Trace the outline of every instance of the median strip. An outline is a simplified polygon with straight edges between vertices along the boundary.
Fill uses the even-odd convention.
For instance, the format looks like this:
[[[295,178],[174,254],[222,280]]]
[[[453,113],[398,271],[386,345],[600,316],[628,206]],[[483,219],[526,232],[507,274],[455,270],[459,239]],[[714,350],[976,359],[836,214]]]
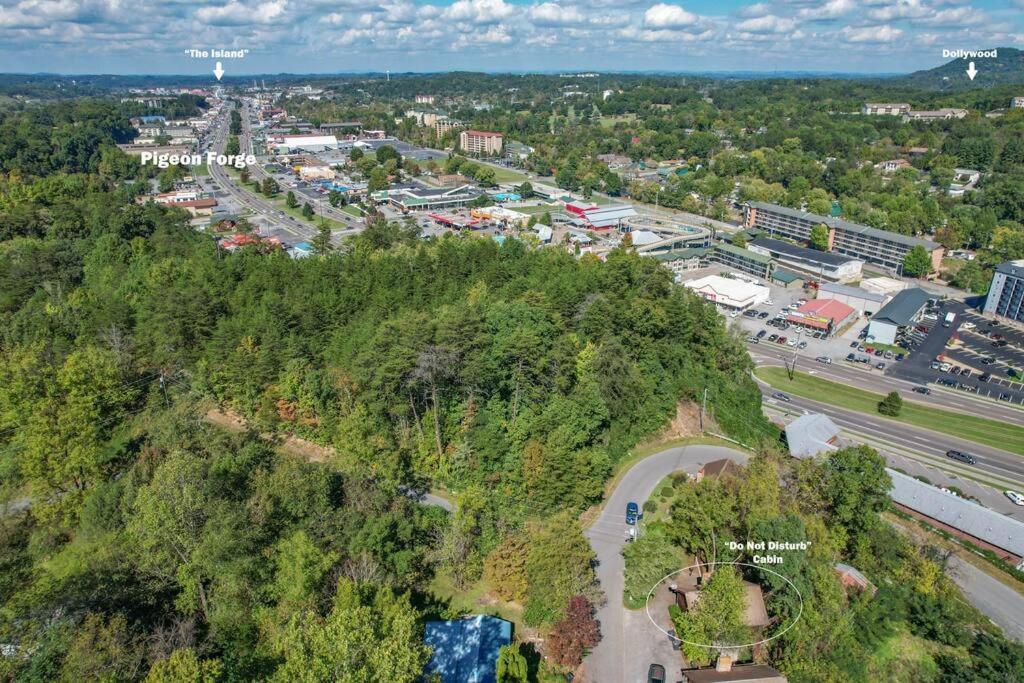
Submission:
[[[900,415],[896,417],[881,417],[877,411],[877,405],[884,395],[797,372],[790,380],[787,370],[777,367],[763,366],[755,370],[756,376],[776,389],[806,398],[827,403],[839,407],[947,434],[1010,452],[1019,455],[1024,455],[1024,426],[982,418],[976,416],[933,408],[909,401],[904,402]]]

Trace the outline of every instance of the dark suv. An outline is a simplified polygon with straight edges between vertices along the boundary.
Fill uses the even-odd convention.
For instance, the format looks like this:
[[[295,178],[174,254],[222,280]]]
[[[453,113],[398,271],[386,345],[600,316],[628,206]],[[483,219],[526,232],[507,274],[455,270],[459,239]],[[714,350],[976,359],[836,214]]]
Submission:
[[[973,465],[977,463],[976,457],[968,453],[955,450],[950,450],[946,452],[947,457],[964,463]]]

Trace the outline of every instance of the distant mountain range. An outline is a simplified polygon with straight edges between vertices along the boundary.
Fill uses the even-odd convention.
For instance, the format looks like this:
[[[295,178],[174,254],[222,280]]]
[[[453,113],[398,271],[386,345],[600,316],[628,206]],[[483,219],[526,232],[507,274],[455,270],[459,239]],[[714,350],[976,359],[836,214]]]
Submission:
[[[1024,52],[1014,48],[996,47],[997,58],[977,58],[973,60],[978,73],[972,81],[968,76],[967,71],[970,59],[954,59],[936,68],[914,72],[906,76],[896,77],[893,81],[899,84],[923,89],[942,90],[958,90],[1024,83]]]

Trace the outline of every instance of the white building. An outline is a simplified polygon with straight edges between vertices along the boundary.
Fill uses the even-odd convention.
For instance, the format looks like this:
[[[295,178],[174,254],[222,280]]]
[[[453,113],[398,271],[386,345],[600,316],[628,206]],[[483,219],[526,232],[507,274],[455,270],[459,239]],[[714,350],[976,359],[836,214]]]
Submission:
[[[684,283],[684,286],[706,299],[722,306],[737,309],[746,309],[763,303],[770,298],[770,291],[768,287],[753,284],[739,280],[727,278],[716,275],[710,275]]]
[[[1024,108],[1024,97],[1013,97],[1010,104],[1011,108]]]
[[[910,112],[910,105],[907,103],[866,103],[862,106],[861,113],[865,115],[902,115]]]
[[[829,282],[822,282],[819,287],[816,299],[833,299],[845,304],[856,310],[859,316],[872,315],[883,308],[891,297],[886,294],[878,293],[847,285]]]
[[[277,153],[288,154],[299,150],[311,152],[317,152],[329,149],[338,149],[338,139],[333,135],[301,134],[299,135],[286,135],[268,140],[268,146],[273,147]]]
[[[909,287],[908,283],[892,278],[881,276],[880,277],[870,278],[862,280],[860,284],[860,288],[873,293],[885,294],[890,297],[903,290]]]

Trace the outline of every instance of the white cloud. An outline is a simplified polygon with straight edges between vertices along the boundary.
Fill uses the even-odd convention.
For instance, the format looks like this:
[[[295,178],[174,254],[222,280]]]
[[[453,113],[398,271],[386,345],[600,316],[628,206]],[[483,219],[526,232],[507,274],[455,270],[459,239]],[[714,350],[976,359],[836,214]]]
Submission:
[[[765,16],[759,17],[746,20],[737,24],[735,28],[741,32],[752,33],[786,33],[796,29],[797,23],[794,19],[770,15]]]
[[[855,28],[848,26],[844,28],[841,32],[847,41],[853,43],[885,43],[901,38],[904,34],[904,30],[887,25],[873,26]]]
[[[649,8],[645,11],[643,23],[645,27],[656,29],[676,29],[689,27],[695,25],[699,18],[696,14],[689,12],[679,5],[660,3]]]
[[[209,24],[223,26],[236,26],[252,24],[267,24],[281,19],[287,8],[287,0],[271,0],[253,5],[248,5],[234,0],[225,5],[219,6],[202,7],[196,11],[195,16],[198,20]]]
[[[495,24],[512,16],[516,11],[515,7],[501,0],[458,0],[443,11],[443,17],[455,21],[464,21],[479,25]]]
[[[877,21],[891,21],[897,19],[914,19],[927,16],[934,11],[922,3],[921,0],[899,0],[887,6],[881,6],[876,9],[870,10],[866,15],[871,19]]]
[[[766,15],[771,13],[771,6],[766,3],[757,3],[755,4],[746,6],[742,8],[737,12],[738,16],[746,18],[758,17]]]
[[[856,8],[857,4],[852,0],[830,0],[817,7],[808,7],[800,10],[797,16],[802,19],[809,20],[825,20],[837,18],[850,12]]]
[[[545,2],[541,4],[532,6],[528,12],[528,17],[533,24],[539,26],[553,27],[578,25],[586,22],[586,17],[577,7],[565,7],[553,2]]]

